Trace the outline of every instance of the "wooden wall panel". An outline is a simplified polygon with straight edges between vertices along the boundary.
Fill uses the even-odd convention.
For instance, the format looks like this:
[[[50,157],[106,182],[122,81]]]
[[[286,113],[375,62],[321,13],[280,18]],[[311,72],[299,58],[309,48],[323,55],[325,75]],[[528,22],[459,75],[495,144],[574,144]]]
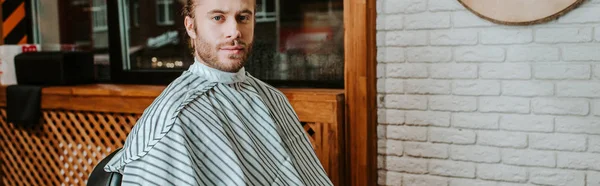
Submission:
[[[358,186],[377,185],[377,169],[376,108],[376,33],[375,25],[376,23],[376,0],[344,0],[345,52],[345,83],[347,131],[346,146],[348,150],[349,168],[349,178],[352,186]]]

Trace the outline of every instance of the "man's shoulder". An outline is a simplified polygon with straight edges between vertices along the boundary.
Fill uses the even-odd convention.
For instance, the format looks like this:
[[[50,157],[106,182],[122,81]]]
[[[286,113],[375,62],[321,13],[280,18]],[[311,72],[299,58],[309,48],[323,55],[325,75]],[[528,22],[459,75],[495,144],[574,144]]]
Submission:
[[[172,111],[177,111],[169,108],[176,108],[181,107],[192,94],[201,90],[201,87],[208,87],[208,85],[202,80],[199,77],[191,75],[190,73],[184,72],[181,76],[172,81],[161,93],[152,103],[145,111],[145,113]],[[161,109],[155,109],[157,108],[163,108]]]
[[[261,80],[250,75],[247,76],[250,78],[251,82],[258,90],[264,94],[277,96],[278,97],[285,97],[283,93],[278,89],[272,86]]]
[[[155,100],[154,103],[159,104],[172,104],[173,102],[177,102],[177,100],[184,99],[182,95],[184,95],[190,88],[190,84],[193,80],[192,76],[187,75],[187,73],[183,73],[182,75],[171,82],[161,93]]]

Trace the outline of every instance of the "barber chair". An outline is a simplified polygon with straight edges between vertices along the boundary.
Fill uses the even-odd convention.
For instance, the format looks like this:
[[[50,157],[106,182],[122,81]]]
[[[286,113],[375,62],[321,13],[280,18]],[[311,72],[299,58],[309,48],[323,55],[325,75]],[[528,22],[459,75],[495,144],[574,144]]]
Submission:
[[[109,162],[114,155],[122,149],[120,148],[119,148],[107,156],[96,165],[92,172],[89,176],[87,183],[87,186],[121,186],[122,176],[120,173],[112,172],[105,172],[104,169],[105,165]]]

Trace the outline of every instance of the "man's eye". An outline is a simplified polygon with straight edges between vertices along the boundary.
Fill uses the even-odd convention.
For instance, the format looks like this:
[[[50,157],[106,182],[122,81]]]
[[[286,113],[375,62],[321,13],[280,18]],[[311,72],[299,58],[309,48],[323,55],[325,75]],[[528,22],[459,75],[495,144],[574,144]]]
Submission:
[[[224,18],[221,16],[215,16],[211,18],[216,21],[220,21]]]
[[[238,16],[238,19],[241,21],[248,21],[250,18],[250,16]]]

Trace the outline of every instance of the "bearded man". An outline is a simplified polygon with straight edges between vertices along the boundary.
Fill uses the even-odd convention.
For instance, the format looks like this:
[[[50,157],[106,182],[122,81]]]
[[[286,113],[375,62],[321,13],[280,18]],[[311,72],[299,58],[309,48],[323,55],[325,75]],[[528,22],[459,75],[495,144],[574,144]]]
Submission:
[[[167,87],[144,112],[128,136],[123,148],[110,161],[104,168],[108,172],[120,172],[123,176],[122,185],[201,185],[218,186],[251,185],[255,186],[278,185],[299,185],[322,186],[332,185],[317,157],[295,113],[284,95],[276,89],[253,77],[244,70],[244,65],[252,48],[254,33],[256,0],[188,0],[184,12],[185,18],[184,22],[195,60],[193,64]]]

